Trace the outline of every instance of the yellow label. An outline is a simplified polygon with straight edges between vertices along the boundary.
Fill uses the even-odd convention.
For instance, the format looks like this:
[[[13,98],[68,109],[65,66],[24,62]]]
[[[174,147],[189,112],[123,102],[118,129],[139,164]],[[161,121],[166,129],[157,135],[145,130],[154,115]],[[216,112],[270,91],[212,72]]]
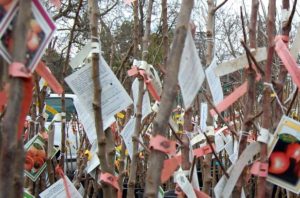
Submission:
[[[117,117],[121,119],[122,119],[126,116],[122,113],[120,111],[118,114],[117,112]]]

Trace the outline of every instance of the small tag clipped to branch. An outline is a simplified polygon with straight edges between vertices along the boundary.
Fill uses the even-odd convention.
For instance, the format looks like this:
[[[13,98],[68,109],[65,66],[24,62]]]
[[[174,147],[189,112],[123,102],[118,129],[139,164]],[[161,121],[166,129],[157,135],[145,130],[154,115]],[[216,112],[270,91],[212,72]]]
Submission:
[[[193,152],[194,156],[196,156],[198,158],[208,154],[212,153],[212,150],[210,146],[208,145],[201,147],[197,149],[194,149]]]
[[[262,163],[258,161],[254,162],[251,168],[251,171],[250,169],[251,174],[261,177],[267,177],[268,175],[268,165],[269,167],[268,163]]]
[[[161,174],[161,183],[164,183],[169,180],[169,179],[176,170],[177,170],[181,163],[181,156],[175,156],[177,157],[173,157],[169,159],[164,160],[163,167]]]
[[[18,62],[14,62],[10,64],[9,69],[9,75],[13,77],[27,78],[31,78],[32,75],[31,74],[29,69],[25,67],[26,66],[22,63]]]
[[[259,135],[257,139],[258,142],[261,142],[267,144],[269,143],[269,130],[264,128],[260,128]]]
[[[151,138],[150,143],[150,149],[152,149],[160,151],[166,154],[175,155],[176,153],[176,142],[174,141],[172,141],[165,137],[160,135],[156,135],[155,137]]]
[[[100,176],[100,181],[104,182],[110,185],[115,188],[118,192],[118,198],[121,198],[122,197],[122,193],[119,186],[118,181],[118,177],[115,176],[109,173],[106,173],[102,172]]]

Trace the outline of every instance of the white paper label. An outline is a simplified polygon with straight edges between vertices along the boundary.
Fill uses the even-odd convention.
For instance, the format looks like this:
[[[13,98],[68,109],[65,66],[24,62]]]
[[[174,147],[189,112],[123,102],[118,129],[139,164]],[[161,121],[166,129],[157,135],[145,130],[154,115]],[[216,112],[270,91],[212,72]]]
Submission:
[[[198,55],[196,47],[190,31],[187,34],[183,51],[181,59],[179,72],[178,77],[179,83],[181,90],[183,98],[185,109],[188,109],[192,104],[204,80],[205,76],[201,63],[200,59]]]
[[[200,127],[203,132],[205,130],[207,126],[206,123],[208,111],[208,107],[207,103],[201,103],[201,112]]]
[[[177,173],[175,177],[176,179],[177,184],[179,185],[182,190],[187,196],[189,198],[196,198],[196,195],[191,184],[188,180],[183,172],[179,173]]]
[[[134,133],[135,124],[136,118],[132,117],[127,123],[123,129],[121,133],[121,135],[123,139],[125,144],[128,151],[128,153],[131,159],[132,159],[133,153],[133,144],[132,137]]]
[[[224,96],[223,97],[223,92],[220,79],[214,72],[214,69],[217,68],[217,62],[216,57],[215,55],[209,67],[205,71],[208,84],[212,95],[213,101],[215,105],[222,101]]]
[[[130,105],[132,101],[130,97],[119,81],[109,67],[101,55],[99,62],[100,66],[100,83],[102,88],[101,97],[101,105],[102,117],[104,125],[109,120],[117,113],[121,111]],[[86,63],[88,64],[64,79],[70,87],[77,96],[80,102],[83,106],[86,112],[95,112],[93,110],[94,87],[92,77],[92,67],[90,63]],[[90,115],[95,115],[92,113],[90,113]],[[89,140],[92,142],[94,140]]]
[[[67,198],[67,196],[63,180],[61,177],[59,180],[44,191],[38,195],[42,198]],[[66,175],[65,177],[70,194],[72,198],[82,198],[81,194],[79,193],[73,184],[68,178]]]

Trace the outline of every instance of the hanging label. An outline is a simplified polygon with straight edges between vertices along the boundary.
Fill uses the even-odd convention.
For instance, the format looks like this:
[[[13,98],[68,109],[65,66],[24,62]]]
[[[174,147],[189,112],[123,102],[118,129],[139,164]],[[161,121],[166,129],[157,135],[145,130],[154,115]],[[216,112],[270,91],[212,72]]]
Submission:
[[[179,84],[183,98],[185,109],[188,109],[192,104],[205,78],[205,76],[201,63],[200,59],[197,52],[193,38],[190,31],[188,31],[186,36],[185,45],[182,54],[179,71],[178,78]]]

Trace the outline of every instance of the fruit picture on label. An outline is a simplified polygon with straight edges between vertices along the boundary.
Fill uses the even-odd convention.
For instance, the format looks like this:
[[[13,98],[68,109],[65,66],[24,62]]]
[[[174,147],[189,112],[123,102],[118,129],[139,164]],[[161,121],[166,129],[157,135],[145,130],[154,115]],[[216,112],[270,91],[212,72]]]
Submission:
[[[275,146],[269,157],[269,167],[268,171],[271,176],[284,181],[292,185],[296,185],[297,184],[300,177],[300,171],[299,173],[300,167],[300,141],[294,136],[290,134],[282,133],[281,133]]]

